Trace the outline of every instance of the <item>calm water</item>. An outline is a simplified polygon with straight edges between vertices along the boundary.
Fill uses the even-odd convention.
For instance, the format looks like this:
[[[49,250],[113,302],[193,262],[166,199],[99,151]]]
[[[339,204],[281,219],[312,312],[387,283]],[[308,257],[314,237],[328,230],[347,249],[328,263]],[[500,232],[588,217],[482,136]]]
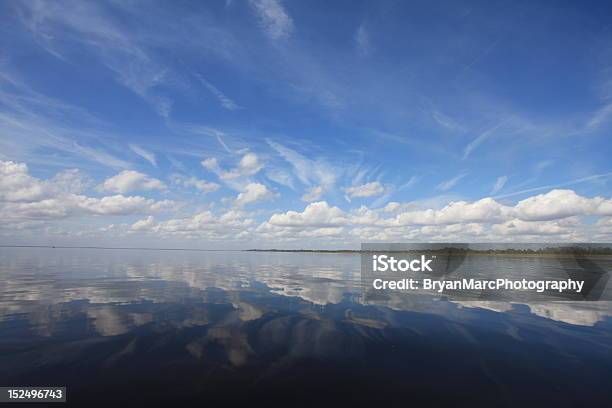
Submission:
[[[425,296],[407,296],[389,299],[386,304],[363,304],[360,287],[360,260],[358,255],[216,252],[44,249],[5,249],[0,249],[0,385],[67,385],[69,403],[84,405],[129,402],[165,403],[174,400],[220,406],[264,400],[271,405],[343,406],[385,402],[395,406],[423,405],[516,406],[611,406],[612,340],[611,303],[603,302],[516,304],[500,302],[451,302]]]

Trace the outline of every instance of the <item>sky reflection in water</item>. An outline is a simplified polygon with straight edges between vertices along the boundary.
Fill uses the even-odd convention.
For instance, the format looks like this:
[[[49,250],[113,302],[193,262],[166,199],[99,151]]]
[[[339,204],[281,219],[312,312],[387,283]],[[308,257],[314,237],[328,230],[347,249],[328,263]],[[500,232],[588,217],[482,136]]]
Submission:
[[[521,404],[566,406],[605,403],[612,364],[611,303],[594,302],[524,305],[499,302],[450,302],[423,296],[405,296],[386,305],[362,305],[360,298],[359,255],[327,254],[40,249],[0,249],[0,378],[3,385],[68,385],[70,401],[99,401],[137,398],[161,402],[167,397],[230,403],[261,398],[279,404],[286,395],[296,404],[326,402],[414,401],[475,404],[488,401],[499,406]]]

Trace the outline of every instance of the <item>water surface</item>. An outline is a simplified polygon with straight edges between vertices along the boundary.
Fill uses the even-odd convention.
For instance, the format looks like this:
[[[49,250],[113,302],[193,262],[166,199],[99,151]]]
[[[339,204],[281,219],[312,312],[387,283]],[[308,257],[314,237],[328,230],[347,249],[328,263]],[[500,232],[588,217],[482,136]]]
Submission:
[[[531,304],[496,302],[451,302],[428,296],[405,296],[380,304],[363,304],[360,287],[360,258],[352,254],[215,252],[0,248],[0,385],[67,385],[69,403],[87,405],[133,402],[164,403],[178,400],[215,406],[249,403],[262,400],[271,405],[363,405],[371,403],[471,406],[610,406],[609,390],[612,361],[611,306],[606,302],[558,302]]]

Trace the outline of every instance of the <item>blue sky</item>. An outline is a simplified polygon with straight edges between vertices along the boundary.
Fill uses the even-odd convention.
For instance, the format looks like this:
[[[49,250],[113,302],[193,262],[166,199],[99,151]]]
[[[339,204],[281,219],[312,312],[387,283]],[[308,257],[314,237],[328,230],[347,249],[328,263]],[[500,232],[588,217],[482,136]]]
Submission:
[[[0,183],[0,240],[4,243],[141,243],[200,247],[235,246],[351,246],[368,240],[609,240],[612,230],[611,167],[612,147],[612,5],[605,2],[420,2],[296,1],[256,0],[249,1],[103,2],[22,1],[0,3],[0,160],[4,163]]]

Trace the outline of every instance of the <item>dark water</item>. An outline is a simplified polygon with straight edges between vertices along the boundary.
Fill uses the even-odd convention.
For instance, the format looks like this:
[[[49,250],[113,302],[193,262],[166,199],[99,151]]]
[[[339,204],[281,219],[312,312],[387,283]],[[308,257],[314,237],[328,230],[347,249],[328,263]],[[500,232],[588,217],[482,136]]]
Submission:
[[[389,300],[387,304],[362,304],[358,255],[216,252],[38,249],[0,249],[0,386],[33,385],[68,386],[68,403],[81,406],[138,404],[210,407],[264,403],[276,406],[338,406],[384,404],[388,406],[611,406],[612,343],[611,304],[606,302],[515,304],[500,302],[450,302],[420,295]]]

